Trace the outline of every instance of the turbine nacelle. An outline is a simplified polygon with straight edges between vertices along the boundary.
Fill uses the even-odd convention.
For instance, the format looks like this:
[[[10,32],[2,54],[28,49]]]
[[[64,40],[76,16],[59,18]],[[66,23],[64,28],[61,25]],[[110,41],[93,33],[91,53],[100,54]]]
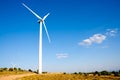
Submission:
[[[47,18],[50,13],[49,13],[42,18],[40,18],[42,17],[38,18],[38,20],[39,18],[38,23],[42,22],[43,23],[46,18]]]
[[[42,22],[43,24],[44,20],[43,19],[39,19],[41,20],[38,20],[38,23]]]

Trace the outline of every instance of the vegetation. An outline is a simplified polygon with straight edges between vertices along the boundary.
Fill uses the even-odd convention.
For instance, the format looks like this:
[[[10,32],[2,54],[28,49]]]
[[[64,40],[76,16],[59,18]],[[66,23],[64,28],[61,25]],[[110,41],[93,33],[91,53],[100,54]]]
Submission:
[[[24,77],[18,80],[120,80],[120,77],[108,76],[88,76],[76,74],[45,74],[41,75],[35,75]]]
[[[0,68],[0,75],[8,75],[19,74],[28,73],[29,71],[21,69],[22,68]]]
[[[56,73],[51,74],[53,73],[43,72],[43,74],[41,75],[37,74],[35,75],[23,77],[23,78],[17,80],[120,80],[120,70],[118,71],[110,71],[112,72],[108,71],[105,70],[103,71],[98,72],[98,71],[86,73],[79,72],[69,73],[64,72],[62,73],[58,73],[54,74]],[[4,75],[8,75],[21,74],[32,72],[38,73],[36,72],[38,71],[32,71],[31,69],[25,70],[24,70],[20,68],[0,68],[0,76]]]
[[[34,75],[21,78],[20,80],[120,80],[120,71],[113,71],[109,72],[105,70],[100,72],[97,71],[88,73],[76,72],[75,72],[71,74],[66,73],[66,72],[59,74],[54,74],[48,73],[40,75]]]

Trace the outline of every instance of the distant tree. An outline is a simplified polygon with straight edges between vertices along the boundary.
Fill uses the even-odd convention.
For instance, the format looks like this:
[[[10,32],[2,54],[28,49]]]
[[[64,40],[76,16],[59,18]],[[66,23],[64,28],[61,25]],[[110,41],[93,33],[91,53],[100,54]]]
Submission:
[[[87,76],[89,74],[85,73],[84,72],[84,76]]]
[[[116,71],[112,71],[111,73],[115,75],[113,76],[120,76],[119,70],[118,72]]]
[[[18,68],[14,67],[14,70],[17,71],[17,69]]]
[[[38,74],[38,68],[35,72],[34,70],[34,73]],[[42,71],[42,73],[43,73],[43,72]]]
[[[0,70],[0,72],[3,72],[3,70]]]
[[[5,68],[2,69],[5,71],[7,71],[9,69],[5,67]]]
[[[77,73],[81,75],[82,75],[82,72]]]
[[[94,71],[96,72],[93,72],[94,76],[98,74],[98,71]]]
[[[75,74],[77,74],[77,72],[72,73]]]
[[[43,74],[47,74],[47,72],[42,72]]]
[[[0,72],[3,72],[3,70],[4,69],[0,68]]]
[[[13,68],[9,68],[9,71],[13,71],[14,69]]]
[[[39,73],[37,71],[33,71],[35,73]]]
[[[119,73],[120,75],[120,70],[118,71]]]
[[[114,74],[117,72],[113,71],[110,73]]]
[[[108,75],[109,74],[108,71],[101,71],[101,75]]]
[[[96,71],[93,73],[95,77],[95,75],[101,76],[99,75],[101,75],[100,72]]]
[[[119,72],[116,72],[114,76],[120,76]]]
[[[30,69],[27,71],[32,72],[34,72]]]
[[[18,68],[18,71],[22,71],[22,69],[20,68]]]
[[[62,73],[65,74],[66,74],[66,72]]]

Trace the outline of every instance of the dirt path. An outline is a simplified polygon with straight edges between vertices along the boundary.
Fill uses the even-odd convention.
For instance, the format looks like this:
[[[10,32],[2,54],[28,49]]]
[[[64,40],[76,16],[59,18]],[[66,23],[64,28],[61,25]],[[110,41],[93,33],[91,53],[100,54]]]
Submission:
[[[15,80],[19,78],[26,77],[24,76],[36,75],[33,73],[26,73],[28,74],[23,74],[15,75],[3,76],[0,77],[0,80]]]

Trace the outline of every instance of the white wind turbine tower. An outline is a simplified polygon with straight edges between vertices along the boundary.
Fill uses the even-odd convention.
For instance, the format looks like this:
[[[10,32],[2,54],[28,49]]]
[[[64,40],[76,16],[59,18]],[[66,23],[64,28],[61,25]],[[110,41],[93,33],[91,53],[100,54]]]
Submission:
[[[47,17],[49,14],[49,13],[42,18],[33,11],[27,6],[23,3],[21,4],[26,8],[32,13],[40,20],[38,21],[40,25],[39,38],[39,59],[38,63],[39,61],[38,65],[39,63],[38,68],[38,74],[42,74],[42,24],[43,24],[48,38],[48,39],[50,43],[50,38],[48,33],[47,28],[45,24],[45,21],[44,21]]]

